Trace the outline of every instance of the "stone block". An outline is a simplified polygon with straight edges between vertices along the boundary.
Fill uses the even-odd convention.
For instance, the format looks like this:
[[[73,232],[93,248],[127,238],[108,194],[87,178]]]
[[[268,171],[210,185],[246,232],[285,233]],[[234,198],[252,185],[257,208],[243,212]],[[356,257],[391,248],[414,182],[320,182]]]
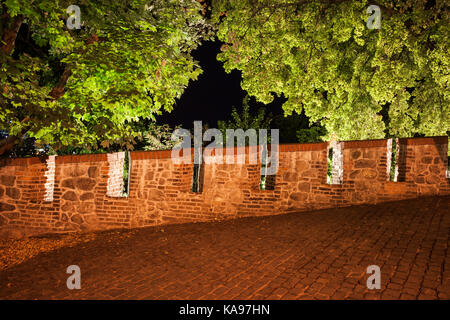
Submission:
[[[0,177],[0,183],[5,186],[14,186],[16,180],[16,176],[2,175]]]
[[[78,177],[82,176],[87,174],[87,167],[81,165],[77,165],[73,166],[73,165],[69,167],[65,167],[63,170],[63,173],[65,176]]]
[[[296,170],[300,171],[304,171],[309,169],[310,167],[310,163],[308,161],[304,160],[300,160],[296,162]]]
[[[99,175],[99,168],[95,166],[91,166],[90,168],[89,166],[88,172],[88,176],[91,178],[97,178]]]
[[[11,198],[16,200],[21,198],[21,193],[19,189],[17,188],[12,187],[10,188],[6,188],[6,194]]]
[[[4,216],[7,218],[11,220],[19,218],[20,215],[19,212],[6,212],[8,213],[3,213],[3,217]]]
[[[376,162],[375,160],[361,159],[356,161],[355,162],[354,167],[357,168],[375,168],[376,166]]]
[[[62,197],[62,199],[73,201],[77,201],[78,199],[78,198],[77,194],[73,191],[67,191],[67,193],[66,191]]]
[[[427,184],[434,184],[438,185],[440,182],[440,178],[438,176],[434,175],[430,175],[426,176],[425,180]]]
[[[294,182],[296,182],[298,180],[297,173],[295,172],[285,172],[283,175],[283,181]]]
[[[71,179],[66,179],[61,182],[61,186],[66,188],[75,189],[75,183],[74,179],[70,178]]]
[[[83,223],[83,219],[81,215],[79,214],[75,214],[71,217],[71,221],[77,224],[81,224]]]
[[[350,172],[349,177],[350,179],[354,179],[358,177],[359,177],[359,176],[361,172],[361,170],[354,170]]]
[[[311,188],[311,184],[308,182],[301,182],[299,183],[298,183],[297,187],[298,191],[303,192],[310,192]]]
[[[357,150],[355,150],[351,152],[351,155],[352,159],[356,159],[355,160],[360,158],[361,154],[361,151]]]
[[[290,195],[290,199],[294,200],[295,201],[303,201],[307,200],[308,196],[308,194],[306,193],[299,192],[295,192]]]
[[[76,186],[77,188],[85,191],[89,191],[93,189],[94,188],[96,184],[96,180],[95,180],[91,178],[81,177],[83,178],[78,178],[76,181]]]
[[[0,212],[11,211],[15,210],[17,208],[14,205],[2,202],[0,202]]]
[[[84,193],[80,196],[80,200],[83,201],[90,200],[94,199],[94,193],[90,192],[86,193]]]
[[[433,160],[433,157],[427,156],[423,157],[422,156],[421,163],[427,164],[431,164]]]
[[[376,178],[378,174],[376,170],[370,169],[363,169],[362,172],[362,176],[366,179],[372,180]]]
[[[0,215],[0,226],[3,226],[8,224],[8,221],[4,216]]]
[[[61,208],[63,212],[72,212],[74,208],[74,207],[70,202],[66,202]]]

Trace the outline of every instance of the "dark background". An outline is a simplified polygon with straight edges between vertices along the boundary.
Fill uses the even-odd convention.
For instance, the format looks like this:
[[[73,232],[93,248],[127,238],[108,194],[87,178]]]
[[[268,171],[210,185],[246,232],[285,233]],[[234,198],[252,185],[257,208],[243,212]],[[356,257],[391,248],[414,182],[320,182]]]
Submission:
[[[231,120],[232,107],[236,107],[240,112],[243,98],[246,96],[246,91],[241,89],[240,84],[242,79],[240,71],[234,70],[229,74],[225,72],[222,62],[216,61],[217,54],[220,53],[221,42],[217,40],[204,42],[192,55],[199,63],[203,72],[196,81],[191,81],[183,94],[174,107],[173,111],[170,113],[164,111],[162,115],[156,117],[159,124],[166,123],[172,126],[179,125],[186,129],[193,129],[193,121],[202,120],[204,124],[208,123],[210,128],[217,128],[217,120]],[[277,97],[271,104],[266,105],[258,103],[253,97],[250,102],[250,113],[255,114],[259,108],[265,108],[267,113],[271,113],[275,116],[284,113],[281,107],[285,99]]]

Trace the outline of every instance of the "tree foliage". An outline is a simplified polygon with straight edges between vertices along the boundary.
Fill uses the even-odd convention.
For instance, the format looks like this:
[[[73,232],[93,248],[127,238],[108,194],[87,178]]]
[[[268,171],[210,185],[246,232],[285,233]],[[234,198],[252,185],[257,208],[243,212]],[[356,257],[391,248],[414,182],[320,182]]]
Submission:
[[[172,140],[172,134],[176,129],[180,128],[179,126],[172,128],[166,124],[162,125],[158,125],[154,123],[150,123],[143,133],[143,148],[141,149],[148,150],[167,150],[171,149],[181,141],[177,140]]]
[[[240,114],[234,106],[231,114],[232,119],[228,121],[218,121],[218,129],[222,132],[224,143],[226,140],[226,130],[231,129],[235,130],[238,129],[242,129],[245,131],[249,129],[253,129],[257,130],[262,129],[269,129],[272,118],[272,114],[266,114],[266,110],[263,108],[258,109],[257,114],[252,114],[250,111],[250,107],[249,102],[250,98],[248,95],[243,99],[242,106],[242,110]],[[248,139],[246,139],[246,144],[248,144]],[[270,141],[270,138],[267,140]]]
[[[272,128],[279,128],[279,135],[280,143],[294,143],[298,142],[303,143],[316,142],[323,141],[326,136],[326,129],[322,126],[317,123],[311,124],[308,117],[307,118],[303,111],[301,114],[292,113],[291,115],[280,114],[274,117],[274,120],[272,124]]]
[[[297,138],[299,143],[310,143],[323,141],[323,137],[326,135],[326,131],[324,127],[318,126],[312,126],[311,128],[305,129],[299,129],[296,133]]]
[[[272,114],[266,114],[266,110],[264,108],[260,108],[256,114],[251,114],[249,102],[250,98],[248,95],[243,99],[242,106],[242,110],[240,114],[234,106],[231,114],[232,120],[226,121],[218,121],[218,126],[220,130],[233,129],[238,129],[240,128],[244,130],[251,129],[265,129],[269,128],[272,118]]]
[[[142,120],[137,122],[131,122],[130,127],[137,135],[133,144],[127,148],[119,143],[112,143],[105,147],[100,144],[92,146],[88,145],[63,146],[55,151],[50,145],[43,146],[45,149],[35,147],[34,143],[28,139],[23,140],[28,143],[29,149],[24,149],[24,143],[18,143],[9,155],[14,157],[19,156],[25,156],[45,154],[55,154],[59,155],[76,154],[107,153],[128,150],[167,150],[175,146],[178,141],[171,141],[172,132],[180,126],[173,128],[166,124],[160,125],[150,120]]]
[[[368,29],[366,22],[370,15],[366,11],[367,7],[374,3],[364,0],[309,1],[295,0],[217,0],[213,2],[213,18],[219,23],[218,38],[225,43],[218,59],[223,62],[227,73],[235,69],[242,71],[242,88],[261,102],[270,103],[275,95],[287,98],[283,106],[286,114],[305,112],[312,123],[320,122],[330,134],[341,140],[354,139],[383,138],[386,134],[405,137],[418,134],[427,135],[445,135],[450,127],[449,78],[449,43],[450,27],[448,2],[412,0],[404,1],[376,1],[381,9],[381,29]],[[385,120],[382,116],[382,110],[389,116]]]
[[[2,18],[0,33],[2,41],[0,47],[0,128],[6,129],[14,140],[0,142],[0,147],[5,151],[8,143],[22,137],[25,133],[41,144],[50,144],[56,149],[66,146],[101,146],[107,148],[113,143],[130,146],[137,134],[130,123],[143,119],[151,119],[163,109],[170,111],[176,99],[180,97],[190,80],[196,79],[202,71],[190,54],[203,40],[211,38],[212,28],[201,13],[202,4],[195,0],[127,0],[123,1],[89,0],[79,1],[82,25],[80,30],[68,30],[66,9],[73,1],[54,0],[30,1],[26,0],[1,0],[0,14]]]

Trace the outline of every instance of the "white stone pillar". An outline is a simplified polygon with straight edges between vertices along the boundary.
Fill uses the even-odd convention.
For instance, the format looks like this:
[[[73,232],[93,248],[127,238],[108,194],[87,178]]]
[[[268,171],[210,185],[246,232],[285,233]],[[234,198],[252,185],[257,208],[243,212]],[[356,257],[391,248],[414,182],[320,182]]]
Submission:
[[[54,192],[55,172],[55,160],[56,156],[52,155],[54,156],[49,156],[46,162],[47,169],[44,174],[46,178],[45,188],[44,201],[48,201],[49,202],[53,201]]]

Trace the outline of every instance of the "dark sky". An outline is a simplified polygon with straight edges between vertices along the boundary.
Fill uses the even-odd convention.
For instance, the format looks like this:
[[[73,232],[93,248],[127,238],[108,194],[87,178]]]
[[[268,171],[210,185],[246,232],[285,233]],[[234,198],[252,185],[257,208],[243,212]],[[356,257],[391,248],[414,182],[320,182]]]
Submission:
[[[189,85],[175,106],[171,113],[164,112],[157,120],[159,124],[167,123],[172,126],[179,125],[187,129],[193,128],[193,121],[198,120],[202,120],[204,124],[207,123],[212,127],[217,127],[217,120],[229,120],[233,106],[237,107],[240,111],[243,99],[247,93],[239,87],[242,79],[240,71],[233,70],[229,75],[224,70],[221,62],[217,61],[216,56],[220,52],[221,42],[217,41],[206,41],[193,54],[194,59],[198,61],[203,70],[203,72],[196,81],[191,81]],[[283,100],[277,99],[269,105],[257,103],[252,99],[250,103],[251,108],[250,111],[255,113],[261,106],[265,108],[274,115],[282,113],[281,105]]]

